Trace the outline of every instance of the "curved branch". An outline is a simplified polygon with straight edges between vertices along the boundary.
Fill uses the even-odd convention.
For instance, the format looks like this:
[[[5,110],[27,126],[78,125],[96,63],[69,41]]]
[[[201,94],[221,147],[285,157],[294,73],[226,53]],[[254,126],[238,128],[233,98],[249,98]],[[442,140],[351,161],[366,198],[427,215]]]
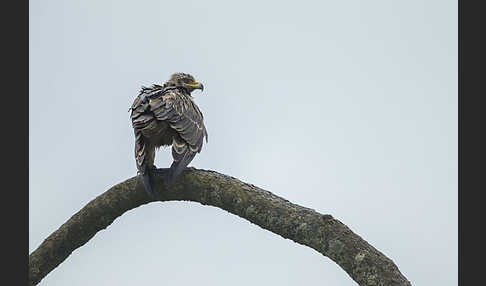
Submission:
[[[167,177],[167,169],[160,169],[154,177],[158,201],[185,200],[218,207],[243,218],[263,228],[281,236],[312,248],[334,261],[355,281],[360,285],[411,285],[392,261],[352,231],[345,225],[330,215],[323,215],[311,209],[297,205],[253,185],[242,182],[235,178],[212,171],[191,169],[186,169],[176,184],[167,192],[163,183]],[[154,201],[149,199],[137,177],[133,177],[116,185],[90,202],[47,238],[29,257],[29,285],[36,285],[51,271],[61,263],[77,248],[83,245],[99,231],[105,229],[118,217],[129,210]]]

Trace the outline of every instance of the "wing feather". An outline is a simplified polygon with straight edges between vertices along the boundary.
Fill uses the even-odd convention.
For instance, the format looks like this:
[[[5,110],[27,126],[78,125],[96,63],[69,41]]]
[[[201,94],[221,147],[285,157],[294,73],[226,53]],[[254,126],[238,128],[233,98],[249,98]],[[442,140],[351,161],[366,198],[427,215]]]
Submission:
[[[146,133],[156,126],[157,121],[163,121],[167,123],[171,129],[175,130],[177,135],[173,137],[172,146],[172,156],[174,160],[170,168],[169,177],[169,181],[172,182],[192,160],[196,154],[200,152],[205,138],[207,143],[207,132],[203,120],[203,116],[201,112],[190,96],[182,94],[179,90],[170,90],[164,93],[161,92],[162,86],[152,86],[152,88],[143,87],[139,94],[132,104],[132,112],[131,117],[136,139],[135,150],[135,155],[138,169],[143,171],[147,165],[153,164],[153,158],[154,154],[153,147],[149,145],[144,135]]]
[[[197,146],[198,152],[200,152],[202,147],[202,139],[208,135],[204,125],[202,113],[189,96],[183,95],[179,90],[170,90],[163,95],[149,100],[150,108],[157,120],[166,121],[172,129],[176,130],[183,140],[192,146]]]
[[[134,150],[137,168],[140,172],[144,173],[147,167],[151,167],[154,160],[154,147],[149,144],[143,134],[145,130],[152,128],[155,121],[155,117],[150,112],[147,96],[151,91],[151,88],[142,87],[141,91],[134,101],[131,108],[132,111],[131,116],[132,126],[134,130],[135,138],[135,146]]]

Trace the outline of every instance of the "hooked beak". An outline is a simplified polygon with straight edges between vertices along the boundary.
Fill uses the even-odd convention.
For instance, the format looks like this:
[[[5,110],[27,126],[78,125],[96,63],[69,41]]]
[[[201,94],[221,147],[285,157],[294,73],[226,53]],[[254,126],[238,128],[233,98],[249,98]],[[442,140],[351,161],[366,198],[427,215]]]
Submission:
[[[190,87],[194,89],[200,89],[202,92],[204,88],[203,84],[196,81],[193,83],[189,84],[185,84],[185,85]]]

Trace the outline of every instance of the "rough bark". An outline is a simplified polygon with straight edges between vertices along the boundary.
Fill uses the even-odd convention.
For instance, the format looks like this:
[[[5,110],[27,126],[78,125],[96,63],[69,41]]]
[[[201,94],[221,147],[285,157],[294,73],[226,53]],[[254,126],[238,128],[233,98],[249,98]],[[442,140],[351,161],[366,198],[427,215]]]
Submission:
[[[212,171],[186,169],[171,189],[167,191],[163,183],[167,176],[167,169],[160,169],[155,177],[155,186],[159,201],[183,200],[196,202],[217,207],[239,216],[263,228],[281,236],[312,248],[334,261],[355,281],[360,285],[411,285],[392,261],[331,215],[321,214],[311,209],[297,205],[253,185],[242,182],[235,178]],[[137,177],[133,177],[113,187],[90,202],[47,238],[29,257],[29,285],[36,285],[51,271],[61,263],[77,248],[83,245],[99,231],[105,229],[118,217],[127,211],[154,201],[149,199]]]

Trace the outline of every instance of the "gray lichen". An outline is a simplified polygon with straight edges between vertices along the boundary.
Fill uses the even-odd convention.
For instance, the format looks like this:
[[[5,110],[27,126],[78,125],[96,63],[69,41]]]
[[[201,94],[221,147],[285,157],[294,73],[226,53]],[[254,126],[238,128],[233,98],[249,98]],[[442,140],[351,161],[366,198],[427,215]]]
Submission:
[[[158,201],[182,200],[195,202],[220,208],[248,220],[264,229],[271,231],[283,237],[312,248],[334,261],[360,285],[411,285],[409,281],[402,275],[394,263],[339,221],[331,216],[292,203],[256,186],[242,182],[235,178],[212,171],[191,169],[184,171],[168,192],[164,183],[167,177],[167,169],[161,169],[155,177],[155,184]],[[35,285],[51,271],[61,263],[77,248],[82,246],[99,231],[105,229],[118,217],[129,210],[154,201],[149,199],[137,177],[133,177],[113,187],[90,202],[47,238],[29,257],[29,285]]]

